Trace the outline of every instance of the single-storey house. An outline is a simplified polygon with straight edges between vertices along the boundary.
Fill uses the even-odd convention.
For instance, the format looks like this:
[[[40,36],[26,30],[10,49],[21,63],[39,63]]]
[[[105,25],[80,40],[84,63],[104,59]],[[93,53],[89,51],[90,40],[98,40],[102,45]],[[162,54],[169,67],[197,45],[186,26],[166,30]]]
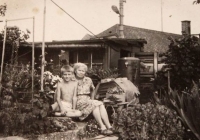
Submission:
[[[174,38],[179,38],[183,35],[179,34],[175,34],[147,29],[141,28],[125,25],[123,25],[124,38],[119,38],[119,24],[117,24],[96,35],[95,37],[90,35],[85,36],[82,40],[63,41],[59,41],[45,42],[45,50],[48,54],[45,57],[48,62],[51,59],[53,59],[55,64],[59,64],[59,59],[68,59],[69,63],[82,62],[86,63],[90,67],[96,65],[100,65],[104,68],[111,68],[117,66],[117,60],[122,57],[134,56],[134,53],[143,52],[155,52],[162,53],[167,51],[170,42],[168,39],[169,35]],[[18,62],[26,62],[31,61],[31,53],[26,53],[31,51],[31,44],[21,44],[19,47],[18,56],[24,55],[18,58]],[[41,53],[42,42],[35,42],[35,61],[38,61]],[[182,33],[185,32],[187,33],[190,32],[190,21],[182,21]],[[58,56],[61,50],[65,50],[65,54],[62,54],[62,58]],[[9,54],[9,48],[7,54]]]
[[[59,64],[59,59],[68,59],[69,63],[82,62],[88,64],[89,68],[96,65],[101,66],[104,68],[110,68],[117,67],[117,60],[122,57],[134,56],[134,53],[145,52],[156,52],[161,53],[166,52],[170,43],[167,37],[179,38],[183,36],[180,34],[175,34],[158,31],[147,29],[130,26],[124,25],[124,38],[119,38],[119,23],[113,26],[98,34],[94,37],[89,35],[85,36],[82,40],[60,41],[45,42],[45,50],[48,54],[44,57],[48,61],[53,58],[55,64]],[[35,58],[37,62],[41,53],[42,42],[36,42],[35,45]],[[31,43],[29,44],[24,44],[19,47],[19,56],[31,50]],[[26,55],[26,56],[19,58],[19,62],[26,62],[31,60],[31,55]],[[66,52],[60,57],[58,56],[63,49]],[[187,21],[181,24],[187,26],[189,21]]]
[[[118,59],[122,57],[128,57],[133,56],[134,53],[143,51],[143,46],[147,43],[146,40],[142,39],[132,39],[110,38],[103,38],[101,39],[80,40],[64,41],[59,41],[45,42],[45,52],[48,52],[45,56],[45,60],[49,63],[51,59],[53,60],[55,65],[58,65],[62,62],[59,62],[63,60],[67,60],[72,64],[78,62],[82,62],[86,64],[90,67],[96,66],[101,67],[105,69],[111,68],[115,68],[117,67]],[[39,42],[35,44],[35,61],[38,62],[41,54],[41,48],[42,44],[43,43]],[[32,45],[30,44],[22,44],[24,45],[19,47],[19,56],[31,50]],[[23,57],[18,57],[18,61],[24,63],[28,61],[31,61],[31,57],[32,57],[30,54]]]
[[[145,77],[150,77],[155,76],[155,74],[158,69],[158,55],[154,56],[155,52],[160,53],[166,52],[170,43],[168,37],[176,38],[180,38],[183,36],[180,34],[175,34],[147,29],[130,26],[126,25],[123,25],[124,38],[119,38],[119,23],[94,36],[87,35],[81,40],[69,40],[59,41],[45,42],[45,52],[48,52],[45,56],[45,60],[50,63],[53,59],[53,66],[60,66],[63,60],[67,60],[71,64],[78,62],[82,62],[86,64],[91,68],[95,66],[105,69],[118,67],[118,62],[119,58],[126,57],[130,57],[134,56],[144,60],[143,61],[147,60],[146,64],[150,66],[151,71],[150,75],[142,75]],[[31,62],[32,58],[32,43],[24,43],[20,45],[18,51],[18,63],[25,63]],[[35,68],[40,67],[40,56],[42,52],[42,42],[35,42],[35,61],[36,63]],[[182,33],[190,33],[190,21],[182,21]],[[6,51],[7,57],[11,51]],[[148,56],[144,56],[145,53]]]

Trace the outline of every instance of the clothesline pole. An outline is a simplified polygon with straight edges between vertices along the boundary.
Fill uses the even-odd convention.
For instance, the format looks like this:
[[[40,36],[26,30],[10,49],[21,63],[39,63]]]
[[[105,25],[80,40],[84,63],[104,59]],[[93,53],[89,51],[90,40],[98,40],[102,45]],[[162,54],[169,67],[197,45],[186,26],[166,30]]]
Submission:
[[[41,68],[41,91],[43,92],[44,91],[43,84],[43,78],[44,72],[45,58],[45,23],[46,9],[46,0],[44,0],[44,6],[43,21],[43,36],[42,49],[42,53]]]
[[[34,43],[34,32],[35,26],[34,28],[35,24],[35,19],[33,16],[33,31],[32,35],[33,33],[32,47],[32,99],[33,101],[34,88],[34,67],[35,59],[34,54],[35,56],[34,46],[35,48]],[[32,103],[32,108],[33,106],[33,102]]]
[[[0,78],[0,94],[1,96],[2,85],[2,81],[3,67],[4,62],[5,48],[6,40],[7,26],[7,20],[5,20],[4,34],[3,46],[2,53],[1,67]]]

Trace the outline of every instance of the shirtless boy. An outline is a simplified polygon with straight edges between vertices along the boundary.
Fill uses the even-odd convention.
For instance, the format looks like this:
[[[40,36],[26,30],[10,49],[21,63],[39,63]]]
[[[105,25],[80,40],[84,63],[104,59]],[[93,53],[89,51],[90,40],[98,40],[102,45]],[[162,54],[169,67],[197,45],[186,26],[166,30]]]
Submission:
[[[73,68],[70,66],[66,65],[61,68],[61,72],[62,78],[63,80],[57,84],[56,97],[56,102],[51,106],[53,110],[57,112],[58,111],[60,112],[62,116],[75,117],[81,116],[81,112],[78,110],[74,110],[76,109],[76,105],[77,95],[76,97],[77,82],[71,80],[73,75]]]

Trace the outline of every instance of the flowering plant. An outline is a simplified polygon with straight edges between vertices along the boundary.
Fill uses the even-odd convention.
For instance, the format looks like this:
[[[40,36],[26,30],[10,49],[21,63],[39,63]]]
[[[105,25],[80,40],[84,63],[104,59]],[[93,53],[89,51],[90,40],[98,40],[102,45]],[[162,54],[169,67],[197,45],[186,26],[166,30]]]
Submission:
[[[61,81],[62,81],[62,77],[61,79],[58,75],[53,75],[51,72],[47,71],[46,71],[44,73],[43,79],[44,77],[44,89],[47,93],[51,94],[49,93],[55,93],[55,88],[57,87],[57,83]]]

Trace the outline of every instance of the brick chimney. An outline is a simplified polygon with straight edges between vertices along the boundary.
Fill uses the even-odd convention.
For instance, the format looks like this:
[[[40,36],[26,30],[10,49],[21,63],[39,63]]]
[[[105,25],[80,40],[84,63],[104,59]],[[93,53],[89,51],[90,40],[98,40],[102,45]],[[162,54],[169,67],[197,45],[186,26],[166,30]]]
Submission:
[[[182,35],[190,35],[191,34],[191,30],[190,21],[186,20],[180,22],[182,22]]]

